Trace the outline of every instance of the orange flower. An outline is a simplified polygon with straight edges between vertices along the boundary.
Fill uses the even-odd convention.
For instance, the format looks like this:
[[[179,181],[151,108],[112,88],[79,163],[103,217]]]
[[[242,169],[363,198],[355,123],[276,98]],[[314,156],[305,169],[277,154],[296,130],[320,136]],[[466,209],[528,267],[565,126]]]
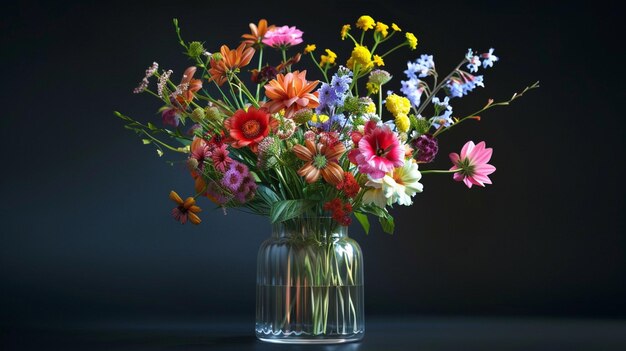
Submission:
[[[255,49],[251,47],[246,48],[246,43],[241,43],[237,49],[233,50],[229,49],[226,45],[221,46],[220,50],[221,56],[221,60],[211,59],[209,72],[212,79],[220,86],[226,82],[228,78],[227,74],[232,71],[236,71],[249,64],[255,52]]]
[[[306,70],[301,72],[297,71],[284,75],[279,74],[265,86],[265,94],[271,100],[265,103],[264,107],[266,107],[271,113],[275,113],[281,110],[285,109],[285,117],[290,118],[299,110],[305,108],[314,108],[319,105],[318,92],[311,93],[320,81],[306,81]]]
[[[194,197],[188,197],[184,202],[182,199],[175,191],[171,191],[169,195],[170,199],[177,203],[178,206],[172,210],[172,216],[177,220],[183,224],[185,224],[188,220],[192,223],[196,225],[200,224],[201,219],[195,214],[201,212],[200,207],[196,206]]]
[[[305,178],[306,183],[313,183],[319,179],[320,174],[326,182],[335,186],[342,182],[344,178],[344,172],[338,163],[338,158],[345,152],[346,148],[342,143],[338,143],[331,147],[321,144],[316,144],[311,140],[306,139],[305,146],[301,145],[295,145],[292,149],[298,158],[306,162],[304,166],[299,169],[297,174]]]
[[[179,87],[181,90],[181,94],[176,96],[177,101],[182,104],[186,104],[193,100],[194,94],[202,88],[202,81],[199,79],[192,79],[197,69],[194,65],[186,69],[183,74]]]
[[[257,26],[253,23],[249,23],[249,25],[251,32],[250,34],[243,34],[241,37],[243,38],[242,43],[245,43],[249,47],[253,47],[258,48],[261,44],[261,42],[268,30],[272,29],[276,26],[273,25],[269,26],[266,19],[261,19]]]

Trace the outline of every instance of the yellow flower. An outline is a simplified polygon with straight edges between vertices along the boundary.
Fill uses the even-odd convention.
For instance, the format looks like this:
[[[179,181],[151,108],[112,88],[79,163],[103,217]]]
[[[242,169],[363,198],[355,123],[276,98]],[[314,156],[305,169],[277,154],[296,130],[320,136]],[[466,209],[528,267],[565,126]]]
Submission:
[[[356,69],[357,64],[360,72],[366,71],[372,68],[373,64],[371,60],[371,54],[368,48],[364,46],[357,45],[353,50],[350,57],[347,62],[346,66],[353,71],[357,70]]]
[[[313,114],[313,116],[311,118],[311,122],[316,123],[323,123],[329,120],[329,116],[324,114]]]
[[[373,102],[369,102],[366,108],[365,112],[368,113],[376,113],[376,106]]]
[[[405,114],[398,114],[395,118],[395,124],[399,132],[405,133],[409,131],[410,125],[410,121],[407,115]]]
[[[327,55],[321,55],[320,65],[322,66],[327,65],[334,65],[337,57],[336,53],[335,53],[329,49],[325,49],[325,53],[326,51]]]
[[[378,66],[383,66],[385,65],[382,57],[378,55],[374,55],[373,58],[373,62]]]
[[[378,22],[376,23],[375,32],[378,32],[382,34],[383,38],[387,37],[388,33],[388,30],[389,26],[381,22]]]
[[[418,43],[418,41],[414,34],[413,33],[407,32],[405,35],[406,38],[409,45],[412,50],[415,50]]]
[[[401,31],[400,27],[396,24],[394,23],[393,22],[391,26],[394,31],[399,31],[397,32]]]
[[[316,50],[316,45],[314,44],[308,44],[310,45],[306,45],[304,52],[306,54],[310,53]]]
[[[341,30],[341,39],[344,41],[348,33],[351,28],[352,27],[348,24],[345,25],[344,24]]]
[[[379,92],[380,87],[381,86],[372,82],[368,82],[367,84],[366,82],[366,88],[368,92],[369,95],[376,94]]]
[[[400,115],[407,115],[410,110],[411,105],[408,99],[395,94],[390,94],[392,95],[387,96],[385,104],[388,111],[392,113],[396,117]]]
[[[370,29],[373,29],[375,25],[375,22],[373,18],[367,15],[362,15],[357,21],[356,26],[364,31],[366,31]]]

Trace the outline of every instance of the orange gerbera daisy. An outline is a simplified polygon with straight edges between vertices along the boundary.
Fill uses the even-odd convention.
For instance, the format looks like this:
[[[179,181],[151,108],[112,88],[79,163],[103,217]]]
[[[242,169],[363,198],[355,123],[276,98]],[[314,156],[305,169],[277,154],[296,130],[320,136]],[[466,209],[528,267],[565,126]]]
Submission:
[[[184,202],[182,199],[175,191],[171,191],[169,195],[170,199],[177,203],[177,207],[172,210],[172,215],[175,219],[185,225],[188,219],[191,223],[198,225],[202,220],[195,214],[201,212],[200,207],[196,206],[194,197],[188,197]]]
[[[305,108],[309,108],[313,109],[319,105],[318,92],[312,92],[320,81],[306,81],[306,70],[301,72],[295,71],[285,75],[279,74],[265,86],[265,94],[271,100],[265,103],[264,107],[268,109],[271,113],[275,113],[281,110],[285,109],[285,117],[290,118],[299,110]]]
[[[255,49],[251,47],[246,48],[246,43],[242,43],[234,50],[229,49],[226,45],[222,45],[220,49],[221,56],[221,60],[211,59],[209,72],[212,79],[220,86],[226,82],[228,78],[227,74],[231,71],[236,71],[249,64],[255,52]]]
[[[243,38],[242,43],[245,43],[247,47],[252,47],[259,48],[261,42],[268,30],[272,29],[276,26],[272,25],[268,26],[268,23],[266,19],[261,19],[257,26],[253,23],[249,23],[250,30],[250,34],[243,34],[241,37]]]
[[[295,145],[292,149],[298,158],[306,162],[304,166],[299,169],[297,174],[305,178],[306,183],[312,183],[318,180],[321,175],[326,182],[335,186],[342,182],[344,178],[344,171],[338,163],[338,159],[346,150],[345,146],[341,143],[337,143],[331,147],[321,144],[316,144],[311,140],[306,139],[305,146],[301,145]]]

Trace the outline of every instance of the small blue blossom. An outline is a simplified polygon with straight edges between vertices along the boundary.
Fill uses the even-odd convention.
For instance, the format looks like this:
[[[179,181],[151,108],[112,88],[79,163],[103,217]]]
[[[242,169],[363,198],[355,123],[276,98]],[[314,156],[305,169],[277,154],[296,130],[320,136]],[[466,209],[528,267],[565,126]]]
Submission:
[[[484,53],[481,55],[483,59],[483,63],[482,61],[483,68],[492,67],[493,67],[493,63],[499,60],[499,58],[495,55],[493,55],[494,48],[490,48],[488,53]]]
[[[467,67],[471,73],[476,72],[477,72],[478,68],[481,64],[479,56],[475,55],[472,49],[470,48],[467,53],[465,57],[468,61]]]
[[[402,86],[400,90],[409,100],[414,107],[418,107],[421,102],[421,96],[424,89],[423,88],[420,80],[416,78],[412,78],[407,81],[401,81]]]
[[[431,123],[431,124],[434,128],[438,129],[443,125],[444,127],[448,127],[454,123],[454,122],[451,117],[452,111],[450,110],[446,110],[442,115],[433,117],[430,119]]]
[[[326,83],[322,83],[322,84],[319,90],[319,105],[317,108],[318,113],[327,107],[334,107],[338,105],[342,100],[340,96],[339,97],[333,87]]]
[[[463,77],[454,77],[449,80],[446,84],[446,88],[447,92],[450,97],[461,97],[466,95],[478,86],[484,87],[483,79],[483,75],[476,76],[463,72]]]
[[[404,72],[410,80],[411,79],[423,78],[431,74],[431,70],[435,69],[434,68],[434,63],[432,55],[423,55],[414,62],[407,62],[407,68]]]
[[[338,96],[346,94],[348,91],[352,82],[352,78],[348,75],[344,75],[340,76],[336,74],[332,76],[331,83],[332,84],[330,84],[335,91],[337,95]]]
[[[433,97],[432,100],[433,104],[437,105],[435,106],[446,108],[444,109],[452,111],[452,107],[449,103],[450,98],[447,95],[442,102],[438,97]]]
[[[336,75],[341,76],[339,77],[345,76],[353,77],[353,72],[349,69],[346,67],[342,65],[340,65],[337,71]]]

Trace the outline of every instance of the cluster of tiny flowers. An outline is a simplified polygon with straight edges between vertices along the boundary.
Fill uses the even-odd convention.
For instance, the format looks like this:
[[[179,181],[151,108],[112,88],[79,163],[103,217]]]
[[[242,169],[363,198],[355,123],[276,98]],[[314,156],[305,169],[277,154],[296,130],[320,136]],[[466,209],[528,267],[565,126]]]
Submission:
[[[336,198],[324,204],[323,208],[327,211],[331,212],[332,217],[335,221],[341,225],[346,226],[351,225],[351,220],[350,216],[353,209],[351,204],[347,202],[343,204],[340,199]]]
[[[149,78],[155,74],[158,69],[158,64],[157,62],[153,62],[151,66],[146,69],[144,78],[143,78],[138,87],[136,87],[133,91],[134,94],[140,93],[146,90],[149,84],[149,82],[148,78]]]
[[[233,161],[221,180],[221,185],[234,195],[235,200],[240,203],[244,203],[252,198],[256,189],[256,184],[249,171],[247,166],[237,161]]]
[[[468,61],[467,67],[471,73],[478,72],[478,68],[482,65],[485,70],[487,67],[493,67],[493,62],[500,60],[497,56],[493,54],[494,49],[490,48],[488,52],[480,55],[480,56],[476,55],[474,51],[470,48],[466,54],[466,58]],[[483,60],[482,62],[480,61],[481,57]]]
[[[446,84],[446,89],[450,97],[461,97],[466,95],[478,86],[484,87],[483,76],[479,75],[475,76],[465,72],[459,70],[459,76],[450,78]]]
[[[159,80],[157,84],[157,92],[159,97],[163,97],[163,92],[170,77],[173,72],[172,70],[167,70],[169,71],[164,71],[160,77],[159,76]]]
[[[407,68],[404,72],[408,79],[407,81],[401,81],[402,86],[401,91],[410,101],[414,107],[419,107],[421,100],[421,96],[424,90],[425,83],[419,79],[431,75],[435,68],[434,60],[432,55],[423,55],[414,62],[407,62]]]
[[[423,134],[414,139],[411,145],[416,151],[417,153],[415,157],[416,161],[424,163],[428,163],[433,161],[438,152],[438,142],[436,138],[429,134]]]
[[[349,91],[352,80],[352,72],[346,73],[347,70],[342,70],[342,74],[336,73],[332,78],[330,84],[324,83],[323,82],[319,90],[319,105],[316,109],[316,113],[320,113],[325,109],[331,109],[337,106],[342,105]]]
[[[342,181],[336,186],[338,190],[342,191],[348,198],[355,198],[360,190],[360,187],[358,183],[351,172],[344,172],[344,180]]]
[[[189,83],[182,83],[176,86],[176,90],[170,94],[171,99],[172,98],[176,98],[178,96],[183,94],[183,92],[187,90],[189,85]]]

